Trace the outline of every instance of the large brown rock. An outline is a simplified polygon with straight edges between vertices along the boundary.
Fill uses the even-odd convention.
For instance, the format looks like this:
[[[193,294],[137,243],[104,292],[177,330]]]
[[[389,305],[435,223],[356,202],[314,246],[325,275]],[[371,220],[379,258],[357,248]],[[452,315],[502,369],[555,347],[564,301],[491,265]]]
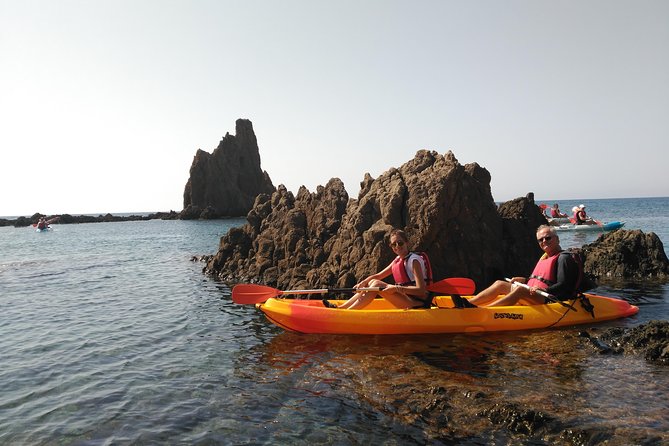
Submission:
[[[185,219],[230,217],[246,215],[252,207],[257,196],[262,193],[271,194],[275,189],[267,173],[261,170],[259,150],[251,121],[239,118],[236,122],[236,135],[226,134],[212,154],[198,149],[190,170],[190,177],[184,189],[184,209],[180,216]]]
[[[583,253],[585,258],[584,267],[587,272],[599,278],[630,279],[659,279],[664,280],[669,279],[669,262],[660,239],[655,233],[644,233],[639,230],[621,230],[603,234],[594,242],[583,247]]]
[[[341,181],[335,178],[312,194],[302,187],[296,197],[281,185],[275,193],[258,196],[244,226],[233,230],[221,239],[218,253],[208,260],[205,271],[228,282],[248,281],[286,288],[333,286],[350,287],[365,276],[383,269],[395,256],[387,243],[387,234],[392,227],[406,229],[412,248],[426,251],[431,258],[435,279],[459,276],[472,277],[480,288],[505,275],[528,275],[540,253],[533,235],[536,227],[545,222],[531,195],[507,203],[499,214],[491,194],[489,172],[475,163],[462,166],[451,152],[441,155],[433,151],[421,150],[408,162],[398,168],[392,168],[376,179],[365,176],[357,200],[349,199]]]

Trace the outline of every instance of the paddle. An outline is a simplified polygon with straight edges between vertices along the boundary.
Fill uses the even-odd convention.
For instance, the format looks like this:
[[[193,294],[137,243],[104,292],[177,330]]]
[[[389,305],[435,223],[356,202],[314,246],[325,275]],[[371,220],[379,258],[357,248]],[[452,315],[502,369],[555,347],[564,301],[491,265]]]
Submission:
[[[377,287],[356,289],[354,288],[329,288],[319,289],[287,290],[284,291],[267,286],[252,284],[238,284],[233,287],[232,294],[232,299],[235,303],[242,304],[254,304],[264,302],[270,298],[276,297],[287,294],[322,294],[342,292],[367,291],[379,291],[382,289]]]
[[[57,216],[50,219],[45,221],[45,222],[47,226],[58,221],[60,218],[60,216]],[[37,227],[38,225],[38,223],[33,223],[32,225],[33,227]]]
[[[288,294],[322,294],[346,292],[375,291],[381,291],[380,287],[360,288],[325,288],[321,289],[287,290],[284,291],[267,286],[252,284],[238,284],[233,287],[232,294],[232,301],[239,304],[254,304],[264,302],[270,298]],[[475,285],[472,279],[466,278],[447,278],[432,284],[427,287],[428,291],[441,294],[472,294],[475,289]]]
[[[469,278],[458,277],[454,278],[449,278],[443,279],[432,284],[427,287],[428,291],[438,294],[450,295],[454,294],[463,295],[470,295],[474,293],[475,289],[475,284],[473,280]]]
[[[576,312],[578,311],[572,306],[558,299],[554,296],[540,289],[535,289],[535,292],[548,300],[559,304]],[[505,280],[513,284],[514,283],[526,289],[532,288],[526,284],[520,282],[514,281],[509,278],[505,278]]]

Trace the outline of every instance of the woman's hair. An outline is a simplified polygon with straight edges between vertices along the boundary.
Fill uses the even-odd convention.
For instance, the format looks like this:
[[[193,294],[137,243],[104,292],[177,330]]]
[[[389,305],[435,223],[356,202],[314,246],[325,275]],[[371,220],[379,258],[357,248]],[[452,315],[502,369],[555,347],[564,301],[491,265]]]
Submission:
[[[403,230],[399,229],[394,229],[390,231],[389,238],[391,238],[394,236],[401,238],[404,242],[408,241],[408,238],[406,234]]]

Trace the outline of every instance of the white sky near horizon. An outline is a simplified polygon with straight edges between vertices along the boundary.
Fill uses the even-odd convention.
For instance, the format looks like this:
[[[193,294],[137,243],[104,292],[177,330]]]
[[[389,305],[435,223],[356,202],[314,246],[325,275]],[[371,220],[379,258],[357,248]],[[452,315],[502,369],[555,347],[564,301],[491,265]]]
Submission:
[[[234,134],[237,118],[251,119],[258,140],[262,165],[276,185],[283,184],[295,193],[302,184],[312,191],[335,176],[343,180],[350,196],[356,198],[365,172],[375,177],[412,159],[418,149],[453,152],[461,164],[476,162],[490,171],[493,199],[501,202],[533,192],[538,199],[564,199],[669,196],[669,1],[572,0],[472,1],[315,0],[175,1],[149,0],[0,0],[0,216],[182,210],[184,189],[197,148],[212,152],[226,132]]]

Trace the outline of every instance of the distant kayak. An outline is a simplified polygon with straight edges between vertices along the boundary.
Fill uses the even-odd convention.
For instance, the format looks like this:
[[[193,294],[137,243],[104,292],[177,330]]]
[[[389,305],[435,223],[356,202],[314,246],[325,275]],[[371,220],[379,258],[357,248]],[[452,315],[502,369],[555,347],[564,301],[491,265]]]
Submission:
[[[571,223],[571,219],[568,217],[561,217],[557,218],[549,217],[547,219],[549,225],[554,226],[562,225],[563,224],[567,224]]]
[[[47,232],[52,230],[52,228],[49,224],[47,227],[41,228],[37,228],[36,227],[35,232]]]
[[[617,221],[613,221],[613,222],[598,224],[581,225],[567,224],[556,226],[556,230],[561,231],[609,231],[618,229],[624,226],[625,222]]]

